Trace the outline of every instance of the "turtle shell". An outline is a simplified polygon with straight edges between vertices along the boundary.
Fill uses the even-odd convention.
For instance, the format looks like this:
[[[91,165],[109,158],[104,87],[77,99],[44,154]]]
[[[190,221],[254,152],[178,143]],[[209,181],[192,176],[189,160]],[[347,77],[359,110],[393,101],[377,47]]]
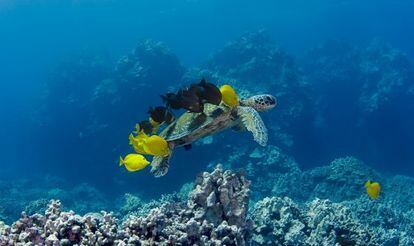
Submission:
[[[230,115],[231,109],[223,104],[218,106],[210,104],[204,104],[204,113],[197,113],[187,112],[183,114],[177,119],[165,128],[159,135],[164,138],[168,141],[176,140],[190,135],[194,132],[203,128],[208,125],[214,124],[215,120],[221,116]],[[208,131],[208,128],[205,129]]]

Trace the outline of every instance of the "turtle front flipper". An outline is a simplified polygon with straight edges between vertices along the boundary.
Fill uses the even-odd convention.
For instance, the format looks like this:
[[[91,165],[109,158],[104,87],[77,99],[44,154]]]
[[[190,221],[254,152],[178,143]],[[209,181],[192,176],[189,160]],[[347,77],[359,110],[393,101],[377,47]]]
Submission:
[[[262,146],[266,146],[267,144],[268,138],[268,134],[267,129],[265,125],[258,112],[254,109],[250,107],[246,107],[240,106],[237,108],[238,116],[239,116],[244,127],[253,134],[253,138],[258,144]]]
[[[151,164],[151,170],[150,172],[156,177],[161,177],[165,175],[168,171],[169,167],[169,162],[171,155],[165,157],[159,156],[154,156],[152,161]]]

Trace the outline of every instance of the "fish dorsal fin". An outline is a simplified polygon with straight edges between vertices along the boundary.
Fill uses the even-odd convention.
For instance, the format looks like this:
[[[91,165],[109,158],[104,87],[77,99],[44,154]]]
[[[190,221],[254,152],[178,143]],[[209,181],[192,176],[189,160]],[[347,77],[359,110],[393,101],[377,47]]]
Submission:
[[[252,133],[254,139],[258,144],[262,146],[266,146],[267,144],[268,138],[268,134],[267,129],[265,125],[258,112],[252,108],[250,107],[246,107],[238,106],[237,111],[242,123],[246,129]]]
[[[366,180],[365,186],[366,188],[370,187],[371,183],[371,182],[369,179],[367,182]]]

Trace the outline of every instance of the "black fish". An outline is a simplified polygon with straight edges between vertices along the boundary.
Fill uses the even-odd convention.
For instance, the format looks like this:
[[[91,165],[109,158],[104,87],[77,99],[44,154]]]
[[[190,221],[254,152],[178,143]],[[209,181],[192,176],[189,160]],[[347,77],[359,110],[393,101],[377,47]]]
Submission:
[[[204,106],[199,98],[196,93],[196,90],[189,88],[185,88],[187,89],[181,89],[178,93],[178,97],[180,101],[182,108],[194,113],[199,113],[203,112],[204,108]]]
[[[207,83],[204,78],[203,78],[199,84],[197,85],[202,88],[204,89],[202,90],[201,91],[201,97],[203,101],[211,104],[218,105],[220,104],[222,99],[222,95],[218,87],[211,83]]]
[[[171,123],[174,119],[174,117],[172,113],[165,107],[159,106],[161,107],[154,107],[156,108],[151,107],[148,112],[152,120],[160,124],[166,122],[167,124]]]
[[[172,109],[181,109],[182,107],[180,100],[177,94],[173,93],[168,93],[164,95],[161,95],[162,100],[166,103],[167,107],[171,108]]]
[[[153,127],[149,121],[145,120],[143,122],[142,120],[139,124],[140,129],[146,134],[148,134],[146,135],[152,134],[153,130]]]
[[[203,98],[202,97],[204,93],[204,88],[200,86],[197,84],[191,84],[186,90],[193,95],[199,98]]]

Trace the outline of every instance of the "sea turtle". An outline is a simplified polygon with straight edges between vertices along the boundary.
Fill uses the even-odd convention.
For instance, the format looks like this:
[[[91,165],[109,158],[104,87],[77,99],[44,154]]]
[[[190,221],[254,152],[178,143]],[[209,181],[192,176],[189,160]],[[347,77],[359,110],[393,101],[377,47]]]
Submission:
[[[268,138],[267,130],[258,112],[269,110],[276,105],[276,100],[272,95],[264,94],[254,96],[244,100],[240,100],[239,106],[233,107],[229,107],[223,103],[219,105],[207,104],[205,105],[203,113],[195,113],[187,112],[183,114],[173,122],[166,127],[159,135],[167,141],[171,152],[169,156],[164,157],[158,156],[154,156],[151,165],[151,172],[156,178],[165,175],[168,171],[170,158],[172,153],[175,148],[188,145],[201,138],[211,135],[229,128],[237,130],[247,130],[251,132],[255,141],[262,146],[266,146]]]

